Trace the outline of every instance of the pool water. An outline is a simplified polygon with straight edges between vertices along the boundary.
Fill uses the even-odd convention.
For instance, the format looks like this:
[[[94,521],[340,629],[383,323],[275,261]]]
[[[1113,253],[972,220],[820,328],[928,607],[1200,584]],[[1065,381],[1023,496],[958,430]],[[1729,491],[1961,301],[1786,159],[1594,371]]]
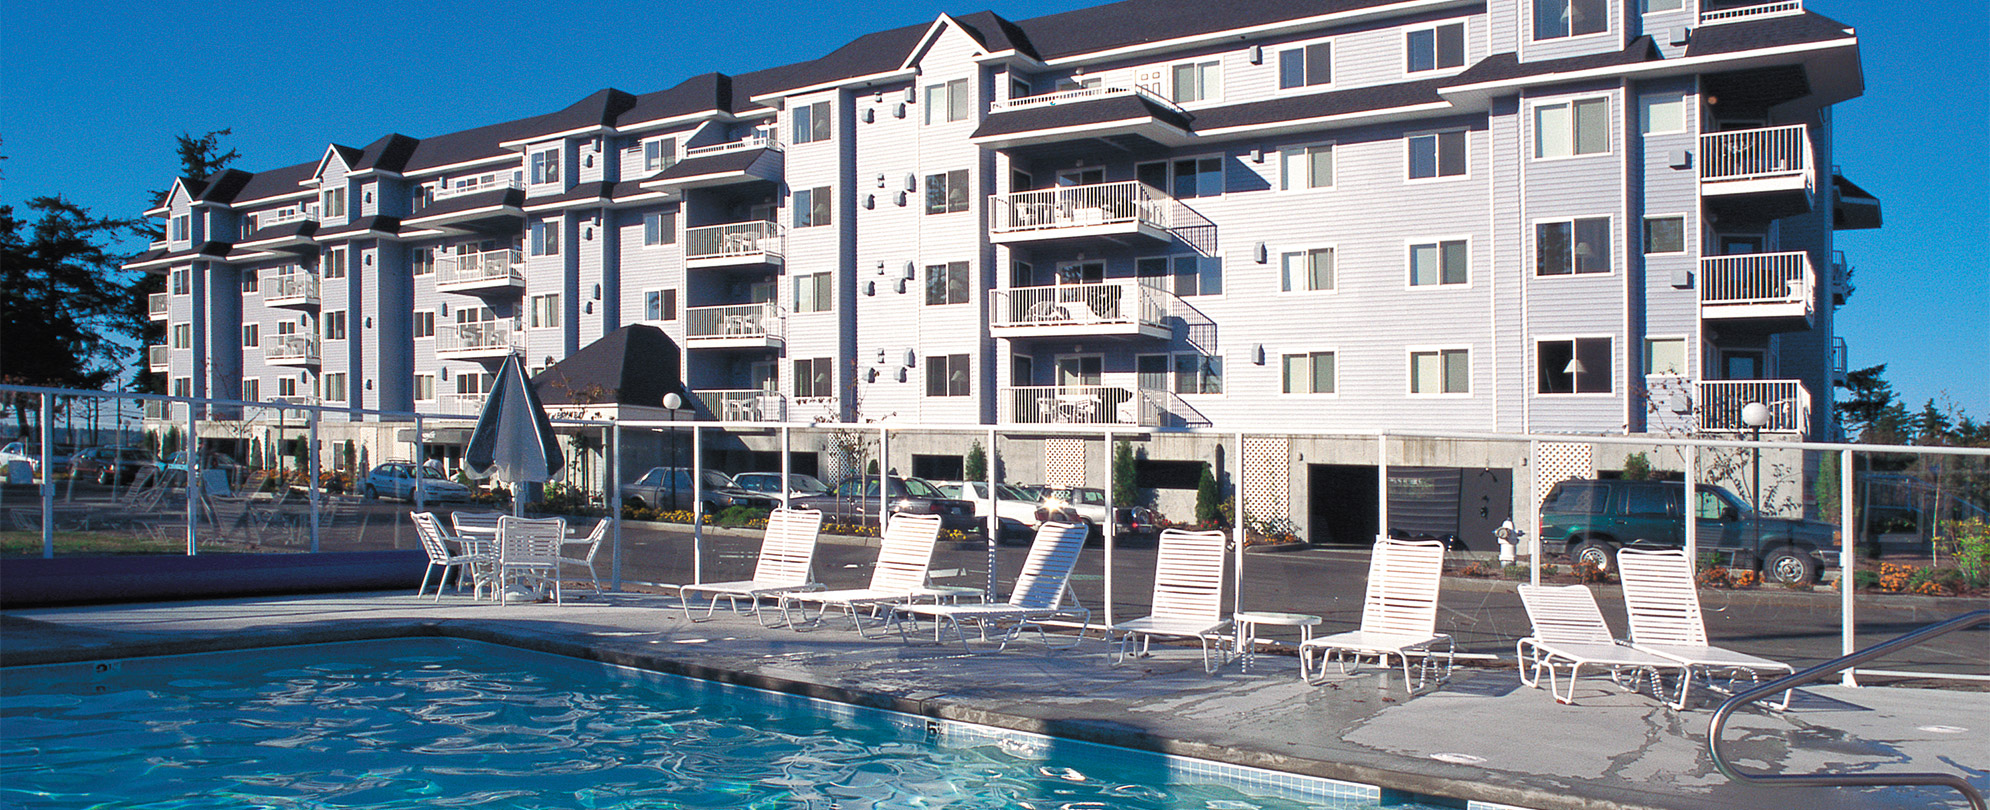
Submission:
[[[9,669],[0,688],[0,807],[181,808],[432,808],[957,808],[1266,810],[1376,806],[1373,788],[1224,766],[1198,767],[1176,758],[924,719],[483,644],[434,639],[410,639]]]

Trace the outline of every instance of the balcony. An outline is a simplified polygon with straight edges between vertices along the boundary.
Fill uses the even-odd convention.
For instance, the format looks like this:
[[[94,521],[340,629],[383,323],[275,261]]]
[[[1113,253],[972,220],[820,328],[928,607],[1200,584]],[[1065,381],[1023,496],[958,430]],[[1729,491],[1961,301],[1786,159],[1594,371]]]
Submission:
[[[302,205],[254,215],[256,228],[258,230],[288,223],[309,221],[315,222],[320,220],[319,206],[314,205]]]
[[[413,230],[431,229],[450,233],[501,232],[515,229],[522,224],[524,217],[522,208],[525,192],[521,184],[507,175],[492,174],[471,178],[462,178],[419,201],[413,214],[402,221],[403,227]]]
[[[740,267],[782,263],[785,245],[784,230],[779,223],[760,221],[746,222],[688,228],[684,234],[685,263],[687,268]]]
[[[1703,26],[1736,22],[1745,22],[1772,17],[1798,15],[1804,12],[1803,0],[1779,0],[1781,1],[1748,6],[1701,11],[1698,17],[1699,25]]]
[[[785,153],[771,129],[764,129],[739,140],[686,148],[682,159],[640,184],[646,189],[668,192],[680,192],[686,189],[703,188],[750,183],[779,183],[785,172]]]
[[[1700,136],[1699,174],[1702,196],[1725,210],[1739,210],[1760,217],[1780,217],[1811,210],[1816,175],[1808,129],[1803,123],[1765,128],[1708,133]]]
[[[456,254],[444,254],[436,256],[434,282],[438,292],[477,293],[505,293],[515,295],[521,292],[525,285],[523,269],[523,252],[517,249],[497,249],[478,253]]]
[[[1834,385],[1842,386],[1848,384],[1849,366],[1848,345],[1843,337],[1833,337],[1832,366]]]
[[[483,393],[444,393],[439,395],[438,410],[440,414],[475,417],[481,414],[487,395]]]
[[[1004,390],[1003,403],[1006,408],[1003,421],[1015,424],[1068,424],[1158,426],[1164,413],[1158,404],[1162,399],[1160,392],[1117,386],[1096,385],[1092,386],[1043,386],[1011,387]]]
[[[758,389],[741,389],[737,390],[707,390],[696,393],[699,400],[714,417],[724,421],[785,421],[787,417],[786,410],[786,398],[779,393]]]
[[[1697,384],[1697,407],[1698,427],[1702,432],[1723,433],[1749,433],[1753,430],[1742,419],[1743,408],[1750,403],[1761,403],[1769,407],[1770,422],[1761,428],[1763,432],[1801,435],[1807,432],[1810,422],[1811,398],[1804,385],[1799,380],[1727,380],[1723,381],[1702,381]]]
[[[1808,253],[1798,251],[1776,253],[1702,257],[1700,273],[1700,313],[1706,319],[1756,319],[1781,322],[1789,329],[1810,327],[1816,298],[1816,281]]]
[[[320,360],[319,340],[316,336],[300,334],[278,334],[265,340],[265,363],[272,365],[295,366],[310,366],[319,364]]]
[[[320,303],[320,279],[317,274],[293,267],[273,273],[261,282],[265,305],[275,307],[317,308]]]
[[[687,348],[764,349],[780,349],[785,343],[785,318],[783,308],[771,303],[754,304],[687,308],[685,312]]]
[[[1174,296],[1160,289],[1130,279],[1107,282],[991,290],[991,335],[1009,338],[1060,337],[1136,337],[1166,339],[1172,336],[1172,327],[1168,320]]]
[[[157,372],[167,371],[170,366],[170,348],[165,345],[152,345],[147,347],[148,368],[152,371]]]
[[[320,218],[319,206],[311,204],[301,204],[293,207],[251,214],[249,219],[254,228],[242,236],[235,247],[244,251],[262,251],[281,250],[294,253],[316,254],[317,246],[314,237]]]
[[[783,404],[784,416],[783,421],[791,420],[799,422],[841,422],[842,418],[839,401],[835,396],[814,396],[802,397],[798,396],[789,401],[784,398]]]
[[[522,332],[513,320],[493,320],[438,324],[436,350],[438,357],[457,359],[498,359],[513,353],[519,348]]]
[[[1008,193],[991,197],[991,240],[998,244],[1034,243],[1101,238],[1123,243],[1134,237],[1157,242],[1171,241],[1176,200],[1139,180]]]
[[[1003,150],[1026,156],[1065,149],[1080,141],[1103,141],[1127,152],[1143,152],[1185,145],[1193,141],[1189,116],[1170,100],[1142,87],[1096,87],[1018,97],[993,105],[990,114],[969,138],[971,142],[986,149]]]
[[[168,319],[170,308],[170,293],[149,293],[148,302],[148,311],[149,319],[155,321]]]

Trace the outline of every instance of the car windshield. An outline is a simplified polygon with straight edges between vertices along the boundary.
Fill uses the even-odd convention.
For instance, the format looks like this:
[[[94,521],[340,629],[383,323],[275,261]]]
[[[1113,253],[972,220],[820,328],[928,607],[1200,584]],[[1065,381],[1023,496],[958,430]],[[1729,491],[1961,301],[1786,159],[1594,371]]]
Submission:
[[[930,498],[935,497],[944,497],[929,483],[921,479],[913,478],[900,481],[906,494],[912,497]]]
[[[827,493],[831,490],[825,483],[810,475],[794,473],[789,475],[789,487],[794,490],[807,493]]]
[[[1739,515],[1745,517],[1753,513],[1750,506],[1735,495],[1723,488],[1702,486],[1696,489],[1699,507],[1697,513],[1698,518],[1718,520],[1723,516],[1725,510],[1731,508]]]
[[[736,488],[733,480],[721,472],[710,470],[703,470],[701,477],[704,486],[710,488]]]
[[[127,449],[122,451],[119,456],[121,459],[131,461],[150,461],[153,457],[149,451],[134,449]]]
[[[1012,486],[1004,485],[998,485],[998,493],[1002,499],[1013,500],[1028,501],[1035,502],[1037,498],[1022,490]]]
[[[436,469],[425,467],[421,467],[421,477],[425,479],[434,480],[448,480],[448,476]]]

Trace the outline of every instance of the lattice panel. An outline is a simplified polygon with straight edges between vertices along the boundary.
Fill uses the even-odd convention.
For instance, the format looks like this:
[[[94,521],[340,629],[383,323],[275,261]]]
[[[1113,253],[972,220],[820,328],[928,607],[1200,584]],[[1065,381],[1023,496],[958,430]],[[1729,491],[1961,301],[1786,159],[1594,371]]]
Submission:
[[[1054,438],[1045,440],[1045,484],[1052,487],[1086,487],[1086,468],[1087,442],[1081,439]]]
[[[1571,478],[1594,478],[1595,474],[1592,446],[1587,443],[1559,442],[1543,442],[1538,445],[1539,454],[1534,460],[1537,475],[1535,501],[1538,505],[1555,484]]]
[[[1243,471],[1242,488],[1245,513],[1260,520],[1287,517],[1289,508],[1289,439],[1282,437],[1247,438],[1243,442]]]

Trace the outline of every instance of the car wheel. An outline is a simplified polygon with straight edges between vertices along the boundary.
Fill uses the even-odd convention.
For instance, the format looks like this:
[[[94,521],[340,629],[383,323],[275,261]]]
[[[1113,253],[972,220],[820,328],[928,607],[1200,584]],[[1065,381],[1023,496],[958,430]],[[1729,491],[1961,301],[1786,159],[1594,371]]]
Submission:
[[[1612,547],[1607,543],[1592,540],[1583,542],[1572,552],[1571,557],[1576,563],[1586,562],[1595,566],[1598,571],[1607,572],[1611,570],[1613,553]]]
[[[1816,580],[1820,572],[1820,566],[1812,556],[1792,547],[1784,546],[1769,553],[1763,561],[1762,572],[1764,580],[1785,584],[1809,583]]]
[[[627,499],[623,503],[624,507],[632,509],[646,509],[647,506],[641,497],[632,497]]]
[[[112,473],[108,471],[101,471],[97,476],[97,484],[105,486],[112,486],[115,482]]]
[[[378,500],[378,495],[377,491],[373,485],[369,484],[364,486],[363,491],[364,497],[369,500]]]

